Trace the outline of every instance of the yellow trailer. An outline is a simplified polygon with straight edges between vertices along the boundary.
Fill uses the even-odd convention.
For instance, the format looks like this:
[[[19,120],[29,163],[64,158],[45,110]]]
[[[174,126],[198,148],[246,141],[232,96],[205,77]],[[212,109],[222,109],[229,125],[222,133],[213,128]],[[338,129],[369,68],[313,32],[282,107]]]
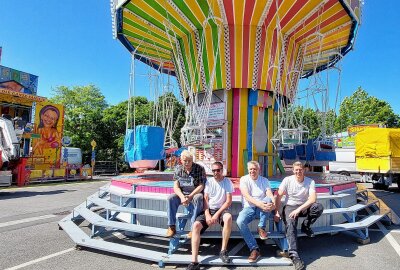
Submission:
[[[357,134],[355,138],[356,160],[356,167],[357,171],[363,174],[363,177],[366,182],[372,182],[376,188],[386,188],[391,185],[392,182],[397,182],[399,186],[400,174],[400,129],[382,128],[369,128]]]

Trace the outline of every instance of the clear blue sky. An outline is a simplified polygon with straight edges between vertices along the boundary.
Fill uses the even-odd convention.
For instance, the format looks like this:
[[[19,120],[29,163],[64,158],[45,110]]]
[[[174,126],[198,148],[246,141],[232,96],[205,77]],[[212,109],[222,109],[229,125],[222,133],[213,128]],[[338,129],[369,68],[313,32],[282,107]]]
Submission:
[[[109,0],[69,0],[65,1],[53,0],[0,0],[0,44],[3,48],[2,65],[39,76],[38,95],[48,97],[52,95],[51,89],[60,85],[71,86],[93,84],[100,88],[109,104],[115,104],[128,98],[130,63],[130,55],[120,42],[112,38],[112,27]],[[341,98],[351,95],[359,85],[371,95],[390,103],[396,114],[400,114],[400,96],[399,92],[400,66],[400,29],[397,25],[400,12],[399,2],[395,0],[380,1],[374,0],[366,0],[363,12],[363,21],[358,33],[354,51],[347,54],[342,64]],[[136,79],[136,94],[149,97],[148,85],[143,75]],[[143,74],[149,71],[143,64],[137,64],[137,74]]]

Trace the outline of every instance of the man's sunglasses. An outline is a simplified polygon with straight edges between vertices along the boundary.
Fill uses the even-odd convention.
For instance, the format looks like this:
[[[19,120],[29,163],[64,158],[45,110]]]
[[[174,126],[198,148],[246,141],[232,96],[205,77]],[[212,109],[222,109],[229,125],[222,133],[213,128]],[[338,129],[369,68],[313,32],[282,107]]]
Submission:
[[[212,170],[213,174],[215,172],[220,172],[222,170],[220,169],[214,169]]]

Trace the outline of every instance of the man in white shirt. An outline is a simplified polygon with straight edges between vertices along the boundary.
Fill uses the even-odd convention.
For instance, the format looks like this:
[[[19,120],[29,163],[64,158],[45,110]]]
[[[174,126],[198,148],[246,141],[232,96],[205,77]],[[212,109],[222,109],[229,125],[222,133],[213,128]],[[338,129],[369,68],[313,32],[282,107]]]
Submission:
[[[289,247],[288,250],[289,256],[292,260],[296,270],[301,270],[305,268],[304,262],[300,258],[297,249],[297,231],[298,217],[306,217],[301,226],[301,231],[310,237],[314,237],[314,234],[310,226],[321,216],[324,207],[319,203],[316,202],[317,197],[314,180],[304,176],[304,168],[302,162],[295,162],[293,165],[293,173],[295,174],[284,178],[279,188],[276,200],[276,209],[279,209],[282,196],[286,193],[286,202],[281,214],[276,210],[275,217],[275,221],[280,221],[281,215],[285,225],[285,231]]]
[[[267,235],[265,231],[265,222],[266,220],[265,215],[269,215],[271,211],[275,209],[275,201],[268,179],[259,175],[260,171],[260,164],[256,161],[249,161],[247,164],[249,174],[240,178],[240,189],[242,196],[242,200],[243,208],[238,217],[236,222],[243,237],[250,251],[250,255],[248,259],[250,263],[256,262],[260,257],[260,250],[248,226],[248,224],[256,218],[260,218],[260,222],[258,227],[258,231],[261,239],[266,239]]]
[[[192,227],[191,243],[192,249],[192,261],[187,268],[187,270],[193,270],[200,269],[200,266],[198,262],[198,253],[200,241],[200,234],[204,232],[208,227],[219,223],[223,228],[222,233],[222,244],[220,254],[220,258],[223,263],[229,263],[230,259],[227,252],[227,246],[231,231],[232,223],[232,216],[229,211],[232,201],[232,193],[235,191],[231,180],[223,176],[223,164],[220,162],[213,162],[212,167],[213,177],[206,181],[204,192],[204,212],[197,217]]]

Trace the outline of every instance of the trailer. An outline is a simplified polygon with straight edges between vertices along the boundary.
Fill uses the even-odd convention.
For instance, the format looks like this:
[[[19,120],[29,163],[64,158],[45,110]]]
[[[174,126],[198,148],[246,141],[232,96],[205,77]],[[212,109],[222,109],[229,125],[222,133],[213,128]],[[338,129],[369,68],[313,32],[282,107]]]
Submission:
[[[20,144],[17,138],[16,133],[14,129],[12,121],[4,117],[0,117],[0,187],[11,186],[12,182],[12,172],[10,164],[18,160],[20,156]]]
[[[362,176],[362,180],[366,182],[372,182],[375,189],[387,189],[391,184],[396,182],[399,187],[400,185],[400,129],[380,128],[369,128],[357,134],[355,140],[356,169]]]

